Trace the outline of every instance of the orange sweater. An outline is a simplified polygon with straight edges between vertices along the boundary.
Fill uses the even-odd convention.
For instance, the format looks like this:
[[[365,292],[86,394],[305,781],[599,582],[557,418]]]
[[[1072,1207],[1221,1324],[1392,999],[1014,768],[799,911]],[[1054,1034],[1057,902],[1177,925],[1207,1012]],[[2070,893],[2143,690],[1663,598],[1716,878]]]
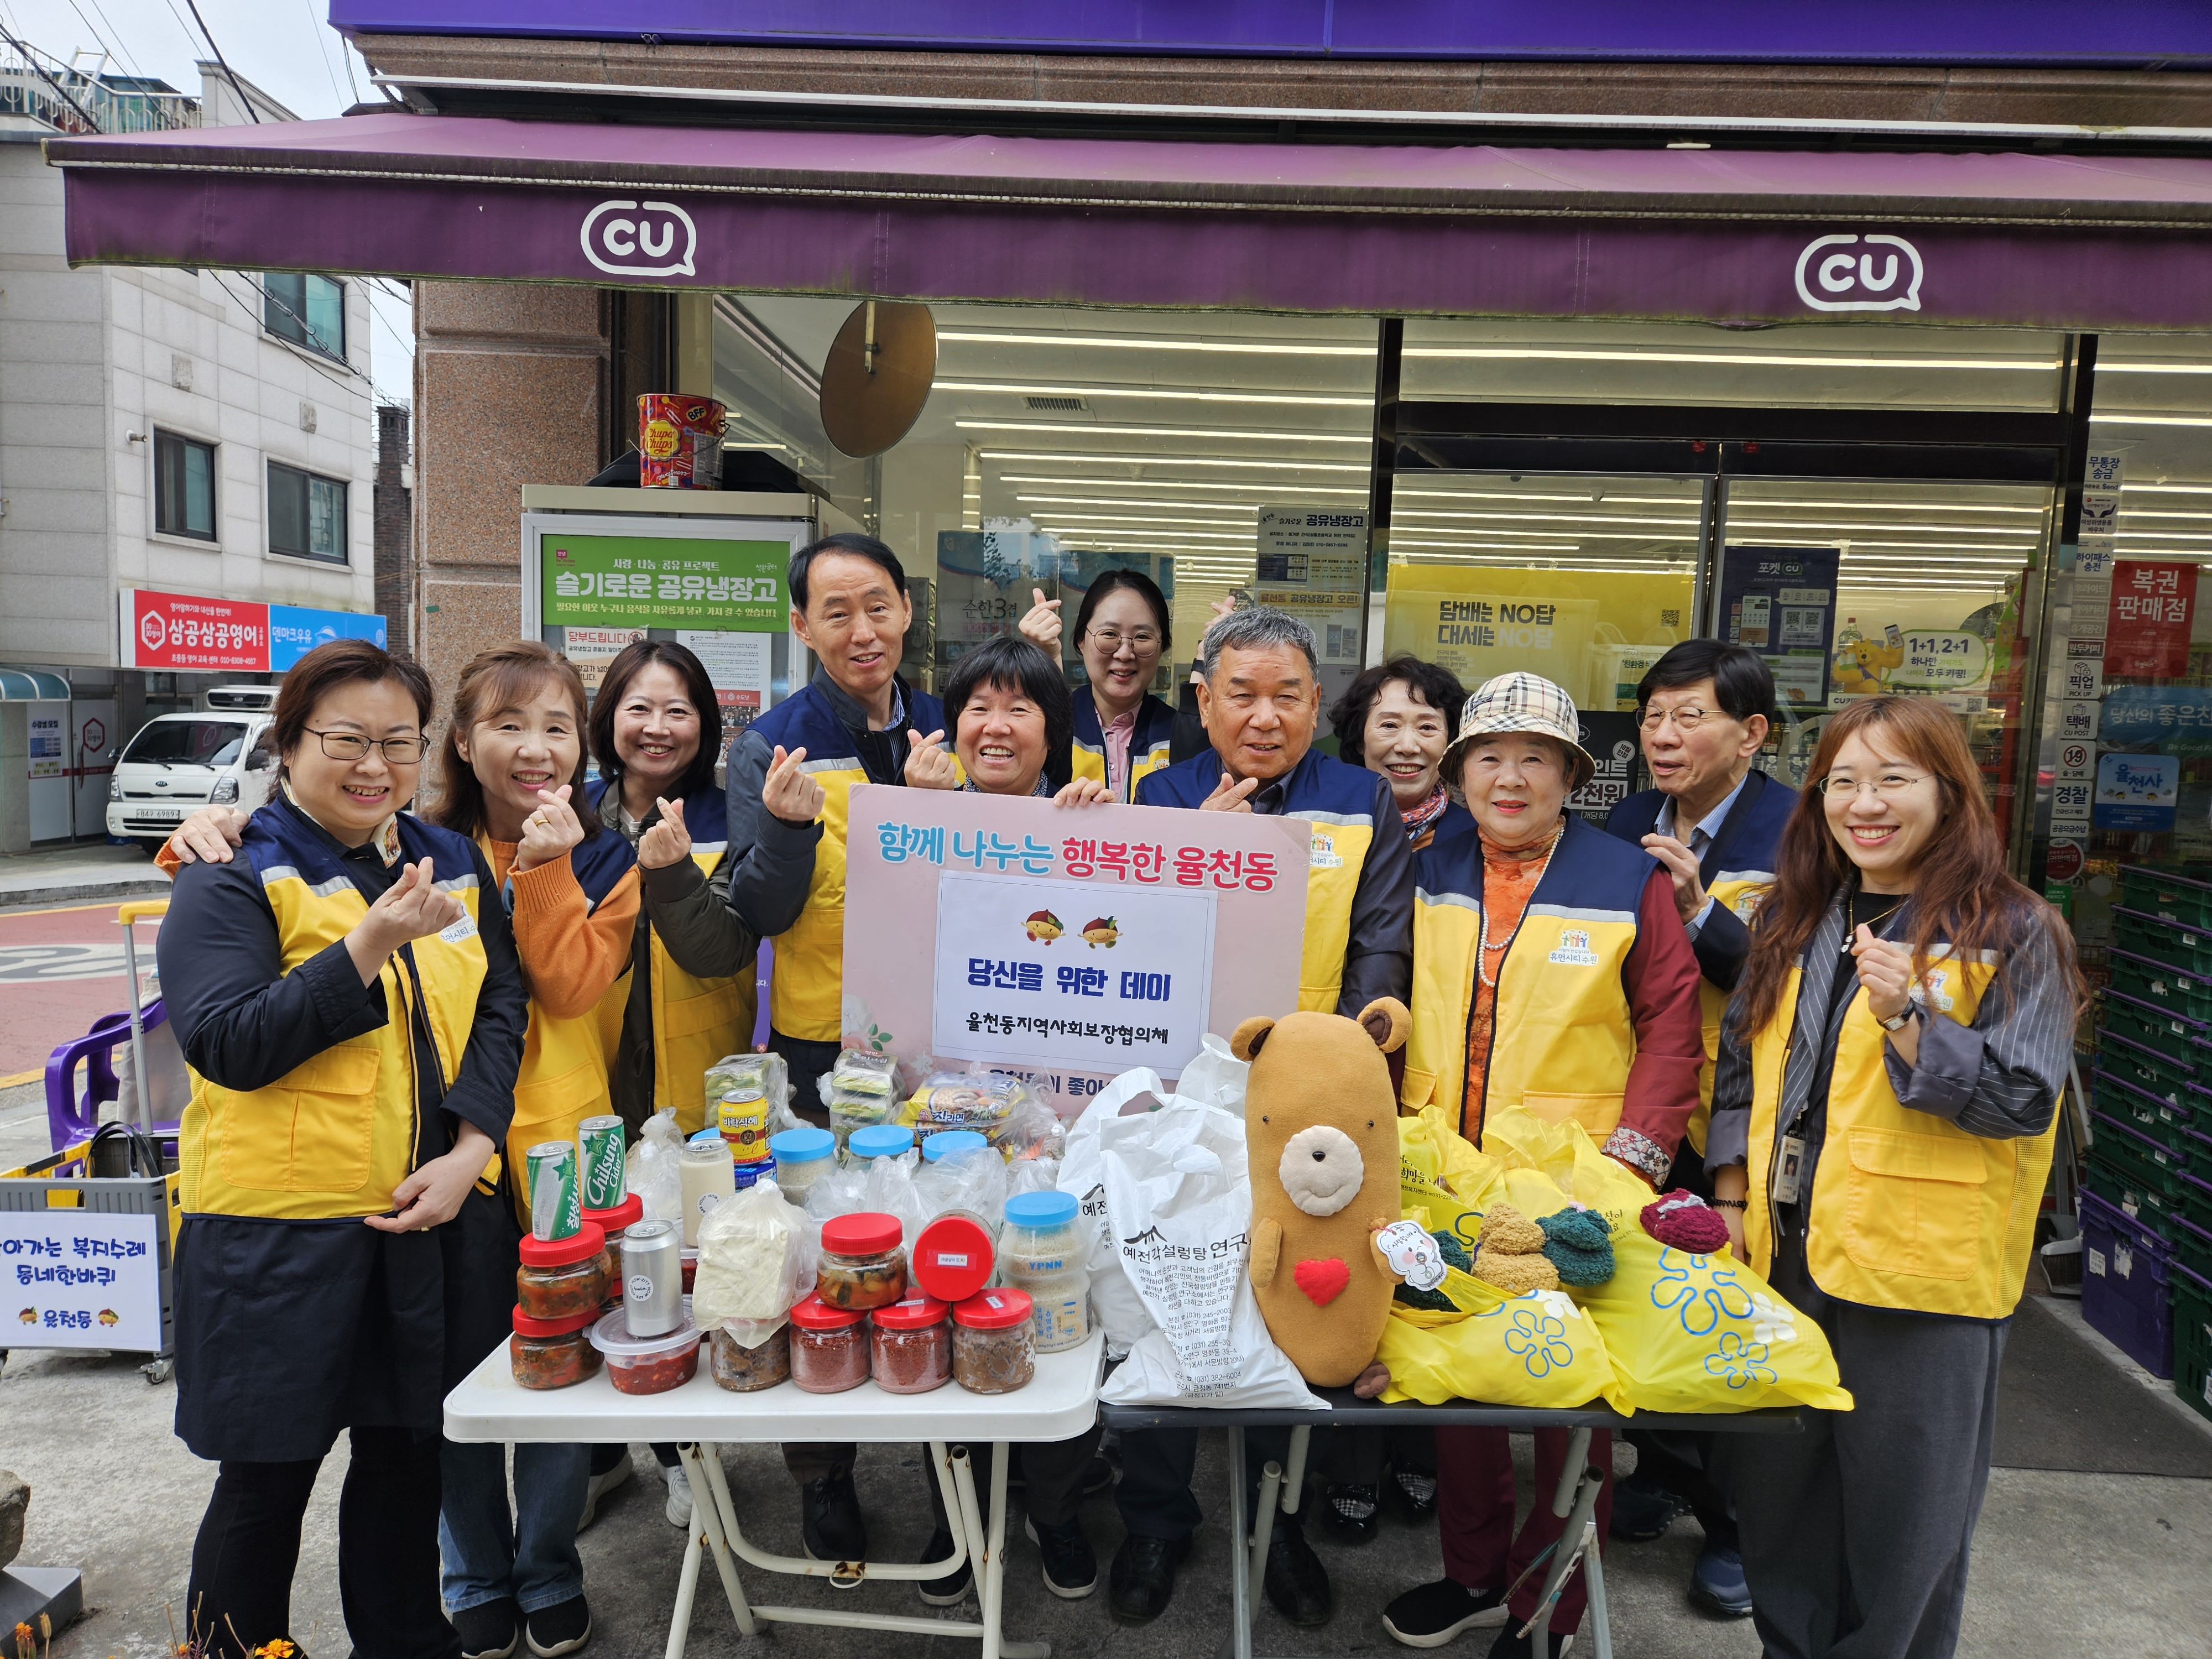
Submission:
[[[595,908],[590,908],[565,853],[559,859],[513,877],[513,921],[517,948],[535,1005],[554,1018],[578,1018],[595,1008],[629,962],[641,899],[640,874],[635,866],[626,872]],[[484,836],[478,838],[496,885],[506,885],[518,845]]]

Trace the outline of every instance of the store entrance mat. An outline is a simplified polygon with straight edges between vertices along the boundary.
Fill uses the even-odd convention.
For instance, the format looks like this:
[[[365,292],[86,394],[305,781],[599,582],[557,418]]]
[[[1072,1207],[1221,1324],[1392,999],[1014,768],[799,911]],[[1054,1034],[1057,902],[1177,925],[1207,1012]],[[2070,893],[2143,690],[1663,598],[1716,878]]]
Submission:
[[[2008,1339],[2000,1382],[1992,1464],[2002,1468],[2212,1479],[2212,1435],[2202,1432],[2134,1377],[2123,1372],[2032,1296],[2023,1297]]]

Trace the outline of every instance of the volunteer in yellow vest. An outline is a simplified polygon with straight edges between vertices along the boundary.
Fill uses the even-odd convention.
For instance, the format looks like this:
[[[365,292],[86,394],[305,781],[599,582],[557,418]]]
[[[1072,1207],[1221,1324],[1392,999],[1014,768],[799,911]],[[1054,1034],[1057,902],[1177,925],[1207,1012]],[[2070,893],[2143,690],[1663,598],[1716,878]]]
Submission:
[[[1999,1370],[2052,1156],[2055,1103],[2068,1070],[2083,987],[2057,912],[2006,875],[2002,841],[1956,717],[1929,699],[1881,696],[1850,703],[1830,718],[1814,756],[1811,781],[1784,835],[1775,884],[1755,915],[1751,952],[1723,1033],[1707,1161],[1732,1229],[1751,1264],[1827,1336],[1856,1410],[1806,1413],[1806,1432],[1722,1455],[1723,1484],[1735,1499],[1757,1626],[1768,1653],[1893,1655],[1940,1659],[1955,1647],[1974,1526],[1987,1480]]]
[[[1316,640],[1304,622],[1271,608],[1234,610],[1209,626],[1199,660],[1199,694],[1212,749],[1143,779],[1137,793],[1139,805],[1255,812],[1305,820],[1312,834],[1299,1006],[1354,1017],[1376,997],[1406,998],[1411,968],[1412,854],[1387,780],[1312,748],[1321,706]],[[1123,1435],[1123,1477],[1115,1496],[1127,1534],[1110,1568],[1112,1611],[1127,1622],[1145,1622],[1164,1611],[1202,1514],[1189,1488],[1196,1448],[1195,1431],[1174,1428]],[[1323,1624],[1333,1615],[1333,1595],[1324,1565],[1304,1536],[1301,1517],[1285,1514],[1275,1523],[1265,1569],[1264,1594],[1280,1614],[1304,1627]],[[1256,1473],[1270,1460],[1288,1463],[1287,1430],[1246,1430],[1249,1468]]]
[[[289,1594],[304,1514],[324,1457],[342,1429],[353,1436],[339,1517],[340,1588],[352,1648],[365,1659],[455,1659],[464,1650],[439,1606],[440,1426],[442,1396],[508,1328],[515,1224],[492,1189],[523,1045],[525,992],[506,916],[492,896],[490,870],[467,840],[399,811],[415,793],[434,699],[427,675],[362,640],[319,646],[288,672],[273,714],[281,792],[245,823],[239,854],[180,868],[157,951],[169,1016],[195,1078],[180,1135],[184,1211],[174,1267],[179,1434],[197,1455],[222,1462],[194,1553],[185,1616],[210,1653],[233,1656],[289,1636]]]
[[[1414,1024],[1401,1098],[1408,1110],[1436,1104],[1479,1146],[1487,1114],[1518,1105],[1545,1119],[1577,1121],[1602,1150],[1650,1183],[1664,1177],[1698,1094],[1698,966],[1675,909],[1670,878],[1650,854],[1607,836],[1565,810],[1568,796],[1594,773],[1572,701],[1559,685],[1519,672],[1492,678],[1468,698],[1442,774],[1465,797],[1469,819],[1447,821],[1416,860]],[[1438,1428],[1438,1523],[1445,1577],[1401,1595],[1384,1610],[1385,1631],[1407,1646],[1437,1646],[1470,1627],[1505,1624],[1492,1655],[1555,1654],[1582,1618],[1587,1591],[1578,1569],[1534,1644],[1516,1632],[1537,1611],[1537,1584],[1525,1580],[1508,1601],[1506,1590],[1559,1534],[1563,1522],[1540,1500],[1515,1536],[1512,1459],[1504,1430]],[[1568,1449],[1565,1430],[1536,1433],[1536,1492],[1553,1492]],[[1609,1473],[1596,1505],[1601,1532],[1610,1522],[1610,1437],[1595,1435],[1589,1456]]]
[[[1071,777],[1100,781],[1114,801],[1130,802],[1141,779],[1169,765],[1175,710],[1149,690],[1171,642],[1169,606],[1156,582],[1139,570],[1109,569],[1098,574],[1084,591],[1075,622],[1076,640],[1086,680],[1071,696]],[[1033,589],[1035,605],[1018,624],[1021,635],[1043,649],[1057,668],[1061,658],[1060,599],[1046,599],[1042,589]]]

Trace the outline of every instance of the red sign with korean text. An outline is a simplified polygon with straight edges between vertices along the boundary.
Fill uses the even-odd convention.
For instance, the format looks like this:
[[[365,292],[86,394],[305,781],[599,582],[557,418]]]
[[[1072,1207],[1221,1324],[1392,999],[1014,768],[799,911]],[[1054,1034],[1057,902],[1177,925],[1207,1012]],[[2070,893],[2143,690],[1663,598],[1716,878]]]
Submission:
[[[122,665],[153,670],[268,672],[270,666],[270,640],[268,607],[263,604],[133,589],[125,594]]]
[[[2196,564],[2121,560],[2114,564],[2104,660],[2106,678],[2173,678],[2185,675],[2198,570]]]

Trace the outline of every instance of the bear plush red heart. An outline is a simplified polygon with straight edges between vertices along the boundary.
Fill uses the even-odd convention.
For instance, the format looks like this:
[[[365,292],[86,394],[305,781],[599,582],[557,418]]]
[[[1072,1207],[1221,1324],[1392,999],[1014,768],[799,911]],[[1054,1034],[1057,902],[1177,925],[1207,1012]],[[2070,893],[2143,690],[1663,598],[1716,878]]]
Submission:
[[[1350,1279],[1349,1268],[1340,1258],[1304,1260],[1296,1264],[1293,1272],[1294,1282],[1317,1306],[1325,1306],[1346,1289]]]

